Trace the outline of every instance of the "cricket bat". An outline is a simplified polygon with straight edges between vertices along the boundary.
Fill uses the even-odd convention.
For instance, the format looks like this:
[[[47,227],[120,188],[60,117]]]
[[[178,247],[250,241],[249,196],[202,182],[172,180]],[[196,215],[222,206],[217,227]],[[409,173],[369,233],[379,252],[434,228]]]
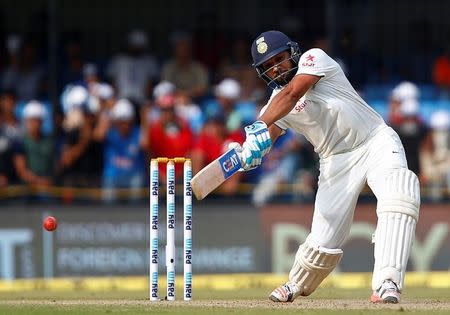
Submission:
[[[237,172],[242,166],[242,161],[238,152],[234,148],[229,150],[198,172],[191,180],[191,186],[197,200],[202,200],[210,193],[231,176]]]

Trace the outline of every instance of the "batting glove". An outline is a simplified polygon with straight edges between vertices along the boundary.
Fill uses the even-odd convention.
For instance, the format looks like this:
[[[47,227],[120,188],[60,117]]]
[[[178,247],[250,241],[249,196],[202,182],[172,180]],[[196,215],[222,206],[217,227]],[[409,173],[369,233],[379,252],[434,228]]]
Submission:
[[[244,142],[242,146],[243,150],[242,152],[243,168],[245,170],[249,170],[257,167],[261,164],[262,160],[262,153],[258,146],[257,146],[255,142]]]
[[[254,164],[252,167],[252,163],[250,163],[248,164],[245,163],[244,153],[244,148],[237,142],[232,142],[228,144],[228,149],[235,149],[241,159],[243,165],[244,166],[239,169],[240,172],[247,171],[251,170],[257,167],[256,163],[253,163]],[[245,153],[248,155],[252,153]]]
[[[269,151],[271,147],[272,143],[268,129],[266,123],[262,121],[257,121],[250,125],[245,127],[246,137],[245,143],[252,143],[258,147],[261,154],[261,158],[266,155]]]

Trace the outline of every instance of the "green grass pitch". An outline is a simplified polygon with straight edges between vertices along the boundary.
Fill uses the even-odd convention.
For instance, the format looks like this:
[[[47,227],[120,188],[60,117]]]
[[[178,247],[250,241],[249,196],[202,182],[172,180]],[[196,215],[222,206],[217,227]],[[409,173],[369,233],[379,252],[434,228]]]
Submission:
[[[416,314],[450,314],[450,289],[408,288],[404,291],[402,304],[396,305],[374,305],[369,302],[370,290],[347,290],[332,288],[321,288],[308,298],[299,298],[292,303],[284,304],[270,302],[267,298],[270,289],[247,289],[236,291],[216,291],[200,290],[194,291],[194,299],[189,302],[182,301],[182,292],[177,292],[177,301],[173,302],[164,301],[156,302],[150,302],[147,298],[147,292],[141,291],[79,292],[63,292],[41,291],[6,293],[0,293],[0,314],[11,315],[47,315],[66,314],[81,315],[114,314],[136,315],[147,314],[182,314],[186,315],[219,314],[284,314],[345,314],[349,315],[356,314],[373,315],[398,314],[402,312]]]

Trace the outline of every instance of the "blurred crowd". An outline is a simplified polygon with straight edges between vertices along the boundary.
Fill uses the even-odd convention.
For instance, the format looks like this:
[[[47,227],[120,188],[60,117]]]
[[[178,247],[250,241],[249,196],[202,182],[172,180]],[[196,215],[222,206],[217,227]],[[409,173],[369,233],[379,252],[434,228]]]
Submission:
[[[194,57],[192,39],[189,33],[177,32],[170,36],[172,51],[163,62],[150,53],[147,35],[139,29],[128,33],[126,49],[102,65],[85,59],[79,42],[69,40],[65,46],[65,58],[58,75],[60,100],[56,103],[49,101],[47,72],[40,61],[34,43],[14,34],[7,38],[7,60],[0,75],[0,187],[21,184],[43,187],[101,187],[103,200],[112,201],[117,198],[117,189],[128,189],[128,198],[139,198],[139,192],[148,185],[148,160],[154,157],[191,157],[194,173],[218,157],[232,141],[244,141],[243,127],[256,119],[270,92],[251,66],[248,39],[237,37],[226,56],[217,61],[214,72]],[[421,182],[435,201],[448,195],[450,184],[450,144],[449,133],[450,119],[448,110],[435,111],[429,123],[420,118],[420,89],[411,82],[402,82],[391,93],[387,121],[399,134],[405,147],[410,168],[420,175]],[[291,197],[309,201],[314,197],[317,159],[310,144],[301,136],[289,132],[276,143],[260,168],[231,178],[220,189],[223,195],[233,195],[252,185],[252,201],[257,205],[263,205],[274,196],[284,192]],[[436,60],[435,71],[436,84],[445,92],[450,88],[450,53]]]

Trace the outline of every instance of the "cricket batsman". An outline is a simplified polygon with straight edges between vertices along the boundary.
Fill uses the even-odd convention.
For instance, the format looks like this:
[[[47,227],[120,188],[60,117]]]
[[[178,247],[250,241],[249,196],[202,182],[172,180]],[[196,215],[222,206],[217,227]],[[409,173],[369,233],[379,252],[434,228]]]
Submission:
[[[311,230],[305,242],[299,246],[287,282],[274,290],[269,297],[274,302],[292,302],[297,296],[309,296],[337,265],[343,255],[342,246],[349,233],[357,199],[366,182],[377,198],[377,225],[374,237],[374,255],[375,261],[372,282],[371,302],[399,303],[408,259],[417,221],[419,216],[420,199],[419,180],[408,168],[404,150],[398,135],[384,121],[357,93],[349,82],[339,65],[321,49],[313,48],[301,54],[298,44],[280,31],[268,31],[259,35],[252,44],[251,51],[254,67],[259,75],[273,90],[268,104],[263,107],[257,121],[245,128],[246,139],[242,146],[236,143],[231,145],[241,152],[244,170],[257,167],[278,137],[289,128],[304,135],[312,144],[320,158],[320,172]]]

